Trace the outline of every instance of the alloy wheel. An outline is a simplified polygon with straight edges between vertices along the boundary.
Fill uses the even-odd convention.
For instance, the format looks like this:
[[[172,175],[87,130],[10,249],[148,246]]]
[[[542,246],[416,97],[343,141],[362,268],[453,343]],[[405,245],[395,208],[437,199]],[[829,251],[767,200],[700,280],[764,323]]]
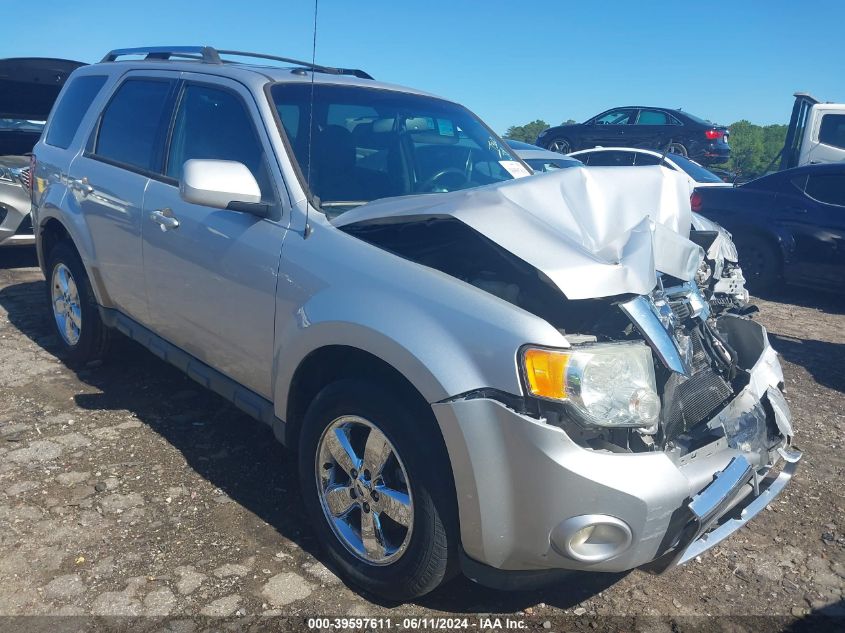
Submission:
[[[556,139],[550,143],[548,149],[551,151],[563,154],[568,154],[571,150],[571,145],[567,140],[563,139]]]
[[[52,308],[58,331],[66,343],[70,346],[76,345],[80,339],[82,324],[82,315],[78,287],[69,268],[64,263],[59,263],[54,268],[51,279],[51,288]]]
[[[370,421],[358,416],[342,416],[331,422],[321,436],[316,455],[315,471],[320,502],[325,516],[335,535],[345,548],[362,561],[374,565],[387,565],[399,559],[409,547],[414,517],[413,499],[406,469],[395,448],[380,429]]]

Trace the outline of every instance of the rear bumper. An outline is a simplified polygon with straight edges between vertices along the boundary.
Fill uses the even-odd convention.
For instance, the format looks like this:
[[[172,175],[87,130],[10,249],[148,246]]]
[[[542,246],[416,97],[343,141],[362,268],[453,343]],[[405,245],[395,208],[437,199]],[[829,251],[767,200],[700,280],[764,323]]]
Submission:
[[[575,443],[562,429],[516,412],[497,401],[483,398],[433,404],[449,453],[457,490],[461,535],[468,574],[484,583],[480,569],[534,579],[551,570],[582,570],[620,572],[651,563],[661,571],[699,555],[747,523],[789,483],[801,453],[789,449],[786,437],[791,435],[791,419],[777,387],[782,380],[775,354],[767,344],[752,372],[752,381],[715,418],[736,433],[676,460],[660,451],[648,453],[615,453],[587,449]],[[569,546],[578,530],[594,522],[609,527],[619,545],[609,549],[593,548],[597,555],[581,555]],[[773,444],[762,445],[754,429],[778,428],[784,436]],[[779,476],[770,475],[783,460],[787,462]]]

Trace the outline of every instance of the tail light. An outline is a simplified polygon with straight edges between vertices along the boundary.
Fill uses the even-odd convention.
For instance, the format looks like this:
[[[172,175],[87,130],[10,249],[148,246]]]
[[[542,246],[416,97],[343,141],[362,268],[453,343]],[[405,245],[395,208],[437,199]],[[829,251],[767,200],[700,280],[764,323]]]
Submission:
[[[711,140],[715,140],[721,137],[725,134],[722,130],[711,129],[705,131],[705,135],[707,139]]]
[[[703,204],[703,197],[701,193],[695,190],[690,197],[690,202],[691,210],[697,212],[701,211]]]

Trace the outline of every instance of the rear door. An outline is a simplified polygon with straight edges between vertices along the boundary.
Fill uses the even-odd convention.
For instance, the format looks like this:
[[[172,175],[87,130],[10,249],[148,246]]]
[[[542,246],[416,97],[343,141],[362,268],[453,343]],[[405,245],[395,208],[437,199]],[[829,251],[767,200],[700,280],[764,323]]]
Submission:
[[[102,112],[83,153],[75,158],[69,167],[68,207],[79,211],[85,218],[92,241],[95,273],[99,275],[113,306],[141,323],[148,324],[147,301],[143,281],[141,238],[142,208],[144,196],[151,175],[160,172],[166,131],[172,109],[178,73],[169,72],[129,72],[117,86]]]
[[[678,121],[670,114],[662,110],[643,108],[639,112],[635,123],[626,132],[631,147],[640,147],[648,149],[662,150],[672,136],[673,129],[679,133],[683,126],[674,124]],[[679,143],[682,139],[676,139]]]
[[[186,74],[179,94],[162,176],[151,180],[145,196],[143,222],[144,277],[149,298],[151,320],[157,333],[202,361],[264,397],[270,399],[274,336],[275,294],[280,254],[289,212],[282,209],[281,196],[273,182],[283,182],[252,94],[240,84],[231,80]],[[184,202],[179,195],[179,180],[185,160],[206,158],[238,161],[246,165],[259,183],[263,201],[272,205],[274,219],[263,219],[247,213],[207,207]],[[177,218],[178,228],[167,229],[150,218],[155,211]]]

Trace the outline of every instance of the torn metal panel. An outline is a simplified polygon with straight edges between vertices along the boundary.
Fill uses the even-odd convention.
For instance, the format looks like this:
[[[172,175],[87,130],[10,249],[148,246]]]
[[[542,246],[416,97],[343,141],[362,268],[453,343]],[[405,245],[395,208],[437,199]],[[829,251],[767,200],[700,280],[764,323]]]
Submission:
[[[338,227],[366,224],[405,223],[440,218],[455,218],[543,273],[570,299],[598,298],[629,293],[646,294],[655,286],[657,270],[685,281],[693,280],[704,256],[703,249],[687,239],[692,221],[686,181],[668,170],[659,167],[631,168],[571,168],[528,179],[519,179],[461,191],[378,200],[343,213],[332,221]]]

